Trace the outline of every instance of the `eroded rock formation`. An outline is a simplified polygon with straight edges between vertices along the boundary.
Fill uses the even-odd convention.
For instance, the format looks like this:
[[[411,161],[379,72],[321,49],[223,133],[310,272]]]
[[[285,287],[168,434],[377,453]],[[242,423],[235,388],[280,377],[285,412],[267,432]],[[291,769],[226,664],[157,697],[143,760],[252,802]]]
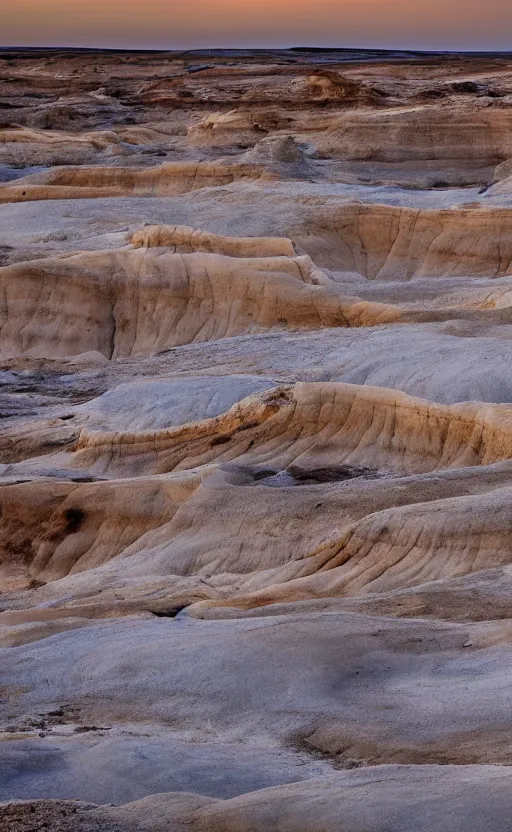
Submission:
[[[512,598],[512,168],[512,68],[507,57],[321,52],[96,53],[54,51],[0,52],[4,113],[0,134],[0,801],[0,830],[75,832],[450,832],[505,832],[510,818]]]

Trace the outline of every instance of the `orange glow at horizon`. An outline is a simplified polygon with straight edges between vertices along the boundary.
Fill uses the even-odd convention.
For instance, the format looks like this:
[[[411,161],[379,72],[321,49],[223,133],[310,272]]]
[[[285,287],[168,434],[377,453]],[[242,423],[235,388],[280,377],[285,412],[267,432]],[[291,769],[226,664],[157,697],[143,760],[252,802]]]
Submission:
[[[512,3],[508,0],[396,0],[248,0],[111,0],[2,0],[2,26],[0,32],[0,45],[74,45],[172,48],[298,45],[365,46],[425,48],[507,49],[511,47],[509,35],[512,31]]]

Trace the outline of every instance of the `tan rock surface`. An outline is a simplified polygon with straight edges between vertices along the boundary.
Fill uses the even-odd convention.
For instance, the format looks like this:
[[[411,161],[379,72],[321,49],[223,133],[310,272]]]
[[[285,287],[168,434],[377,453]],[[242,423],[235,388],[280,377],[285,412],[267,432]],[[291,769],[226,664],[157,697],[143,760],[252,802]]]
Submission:
[[[512,65],[507,57],[297,51],[136,53],[60,51],[0,54],[4,110],[0,133],[0,796],[0,830],[82,832],[506,832],[510,818],[512,593],[512,188],[510,184]]]

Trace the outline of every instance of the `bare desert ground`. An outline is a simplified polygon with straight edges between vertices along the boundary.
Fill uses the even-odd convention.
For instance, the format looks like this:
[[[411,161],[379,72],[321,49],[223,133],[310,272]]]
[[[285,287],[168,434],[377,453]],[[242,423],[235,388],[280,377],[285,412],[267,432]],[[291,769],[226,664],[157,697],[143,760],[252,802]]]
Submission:
[[[512,56],[297,50],[274,51],[130,52],[0,49],[0,814],[3,832],[511,832],[512,802]]]

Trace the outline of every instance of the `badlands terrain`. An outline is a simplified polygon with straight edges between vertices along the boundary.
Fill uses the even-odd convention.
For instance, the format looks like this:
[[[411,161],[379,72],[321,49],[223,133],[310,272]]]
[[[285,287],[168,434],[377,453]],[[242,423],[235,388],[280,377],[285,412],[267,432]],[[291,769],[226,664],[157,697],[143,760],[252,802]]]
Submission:
[[[0,831],[22,832],[510,832],[512,809],[512,56],[295,50],[156,53],[0,50]]]

